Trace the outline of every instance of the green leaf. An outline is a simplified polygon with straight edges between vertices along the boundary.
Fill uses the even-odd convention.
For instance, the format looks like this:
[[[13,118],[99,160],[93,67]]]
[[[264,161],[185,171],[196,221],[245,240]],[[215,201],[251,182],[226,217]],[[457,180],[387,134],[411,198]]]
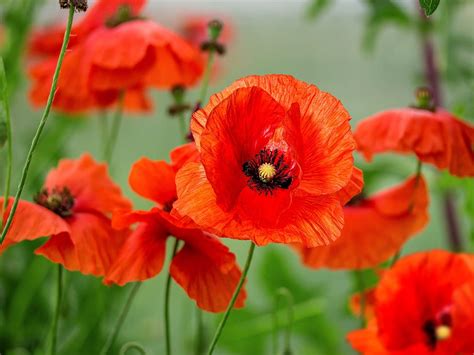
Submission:
[[[419,3],[421,7],[424,11],[426,16],[429,16],[433,14],[437,8],[440,2],[440,0],[419,0]]]
[[[332,1],[328,0],[311,0],[311,2],[307,10],[307,17],[312,20],[316,19],[322,12],[328,8]]]

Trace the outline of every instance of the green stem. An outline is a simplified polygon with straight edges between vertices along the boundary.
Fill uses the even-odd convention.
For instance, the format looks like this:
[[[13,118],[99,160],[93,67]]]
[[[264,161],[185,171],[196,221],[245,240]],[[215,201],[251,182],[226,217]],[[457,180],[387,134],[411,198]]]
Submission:
[[[171,287],[171,274],[172,273],[168,272],[166,283],[165,291],[164,306],[164,320],[165,336],[166,354],[169,355],[171,354],[171,332],[170,328],[169,305],[169,299]],[[175,256],[179,246],[179,239],[175,238],[172,252],[170,261]]]
[[[196,308],[197,328],[195,352],[196,355],[200,355],[204,354],[206,342],[205,330],[204,326],[203,317],[203,312],[200,308]]]
[[[2,100],[4,104],[5,118],[5,124],[7,140],[7,161],[5,175],[4,198],[3,205],[0,209],[0,230],[3,226],[3,222],[4,214],[7,209],[9,200],[11,183],[12,167],[13,162],[12,133],[10,112],[9,108],[8,99],[9,101],[7,86],[4,64],[2,59],[0,56],[0,67],[2,80],[5,80],[4,84],[2,87]]]
[[[238,296],[246,278],[248,271],[250,267],[254,252],[255,248],[255,243],[251,242],[245,266],[240,279],[224,315],[217,329],[211,344],[208,349],[208,355],[212,354],[219,339],[229,316]]]
[[[2,243],[11,225],[27,178],[28,172],[32,159],[35,150],[48,118],[56,91],[58,79],[66,51],[69,41],[74,16],[75,8],[74,6],[70,6],[67,24],[61,49],[55,71],[53,76],[51,88],[43,115],[31,144],[22,173],[18,187],[13,205],[11,209],[5,226],[0,237],[0,243]]]
[[[126,354],[128,350],[133,349],[137,350],[140,354],[145,355],[146,355],[146,352],[144,348],[139,343],[135,342],[131,342],[124,344],[120,350],[119,355],[124,355]]]
[[[179,126],[181,138],[185,141],[188,134],[188,130],[186,127],[186,118],[184,114],[185,113],[180,113],[178,120],[179,122]]]
[[[290,292],[287,288],[281,288],[276,292],[276,297],[274,317],[274,325],[273,338],[274,354],[278,354],[278,337],[277,331],[279,327],[278,324],[278,311],[279,303],[280,299],[285,298],[287,305],[287,320],[285,337],[284,348],[283,354],[291,354],[291,334],[294,317],[293,307],[294,303],[292,294]]]
[[[102,155],[105,157],[105,153],[107,140],[108,126],[107,117],[107,113],[104,109],[103,111],[100,111],[100,113],[97,118],[99,126],[100,136],[100,144],[99,144]]]
[[[129,312],[130,308],[137,293],[142,283],[137,281],[133,286],[121,312],[113,331],[109,337],[106,343],[99,354],[103,355],[109,354],[108,353],[115,342],[118,335]]]
[[[112,159],[114,149],[116,144],[120,129],[123,117],[124,100],[125,94],[124,92],[121,92],[119,97],[115,114],[113,118],[112,126],[110,134],[107,140],[106,145],[104,151],[104,160],[110,164]]]
[[[210,80],[213,65],[215,56],[215,51],[212,49],[209,53],[208,59],[205,71],[203,77],[200,93],[199,98],[199,102],[202,106],[206,98]]]
[[[50,355],[55,355],[57,347],[57,337],[59,320],[60,316],[62,297],[62,283],[63,269],[61,264],[58,264],[57,269],[58,270],[57,275],[57,283],[56,306],[52,326]]]
[[[360,305],[360,317],[361,327],[364,328],[366,323],[365,320],[365,310],[366,306],[365,291],[365,285],[362,271],[354,271],[355,276],[357,284],[357,288],[359,293],[360,301],[359,299]]]
[[[390,263],[389,268],[392,268],[396,263],[399,259],[401,255],[402,250],[400,250],[402,249],[398,250],[396,254],[393,257]]]

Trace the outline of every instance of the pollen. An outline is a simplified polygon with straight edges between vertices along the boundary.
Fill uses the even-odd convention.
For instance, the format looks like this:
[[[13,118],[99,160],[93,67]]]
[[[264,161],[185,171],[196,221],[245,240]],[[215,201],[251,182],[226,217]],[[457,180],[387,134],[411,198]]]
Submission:
[[[450,327],[446,325],[441,325],[437,327],[436,326],[435,332],[437,341],[438,340],[445,340],[451,337],[452,332],[451,327]]]
[[[276,174],[276,169],[274,165],[269,163],[262,163],[258,168],[258,173],[259,177],[262,182],[267,182],[271,181]]]

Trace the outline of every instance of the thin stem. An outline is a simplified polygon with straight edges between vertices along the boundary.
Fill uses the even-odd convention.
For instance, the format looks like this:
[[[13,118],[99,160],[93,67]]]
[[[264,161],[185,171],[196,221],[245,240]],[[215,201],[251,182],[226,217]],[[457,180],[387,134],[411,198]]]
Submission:
[[[354,274],[356,279],[359,295],[360,301],[359,299],[360,305],[360,317],[361,327],[364,328],[365,326],[365,310],[366,306],[365,291],[365,284],[362,271],[354,271]]]
[[[133,349],[137,350],[140,354],[145,355],[146,355],[146,351],[139,343],[135,342],[130,342],[125,344],[124,344],[120,350],[119,355],[124,355],[126,354],[128,350]]]
[[[165,336],[166,354],[169,355],[171,354],[171,332],[170,328],[169,305],[169,299],[171,287],[171,274],[172,273],[168,272],[166,283],[165,291],[164,306],[164,320]],[[179,239],[175,238],[172,252],[171,256],[171,260],[175,255],[178,249],[179,245]]]
[[[178,119],[179,123],[179,126],[181,138],[185,141],[188,134],[188,130],[186,127],[186,118],[183,112],[181,113],[180,114]]]
[[[104,158],[106,153],[105,149],[106,147],[108,130],[107,113],[105,110],[102,110],[97,118],[99,126],[100,136],[100,150]]]
[[[110,164],[112,159],[114,148],[115,148],[120,129],[123,117],[124,100],[125,94],[124,92],[121,92],[119,97],[115,114],[114,114],[111,131],[106,143],[104,151],[104,160]]]
[[[133,286],[121,312],[113,331],[109,337],[106,343],[102,349],[100,355],[104,355],[108,354],[111,348],[115,342],[118,335],[129,312],[130,308],[137,293],[139,289],[142,284],[141,282],[136,282]]]
[[[442,107],[443,103],[439,70],[437,63],[434,45],[432,40],[430,31],[427,30],[431,28],[431,23],[430,19],[426,17],[420,6],[419,11],[419,15],[422,23],[427,26],[422,26],[420,34],[421,38],[422,52],[425,70],[425,77],[432,91],[433,102],[436,107]],[[452,251],[459,251],[463,250],[463,245],[460,227],[453,194],[449,190],[444,192],[443,199],[443,207],[446,221],[447,235],[448,242]],[[417,4],[418,7],[418,0],[416,0]]]
[[[56,302],[56,306],[52,325],[51,338],[51,342],[50,355],[55,355],[57,347],[57,339],[58,327],[60,315],[62,299],[63,287],[63,268],[61,264],[58,264],[57,269],[57,283]]]
[[[278,326],[278,308],[280,299],[285,299],[287,304],[287,314],[288,322],[287,320],[283,355],[284,354],[291,354],[291,334],[294,317],[293,304],[294,306],[293,296],[287,288],[280,288],[276,294],[276,298],[274,316],[274,329],[273,336],[274,354],[278,354],[278,338],[277,334]]]
[[[0,243],[2,243],[12,223],[27,177],[32,158],[37,145],[46,123],[51,109],[53,100],[56,92],[57,84],[60,72],[66,51],[69,41],[75,11],[75,7],[71,5],[69,11],[68,19],[61,49],[55,71],[53,76],[51,88],[43,115],[31,144],[22,173],[13,205],[11,209],[5,226],[0,237]]]
[[[251,241],[250,247],[248,253],[247,259],[240,279],[224,315],[217,329],[210,346],[209,346],[207,355],[211,355],[212,354],[216,346],[225,325],[234,305],[246,278],[248,271],[250,267],[254,252],[255,248],[255,244]]]
[[[203,77],[199,98],[199,103],[202,105],[206,99],[212,70],[212,68],[214,61],[215,55],[215,51],[211,50],[209,53],[206,68]]]
[[[12,136],[11,120],[8,99],[9,101],[8,92],[5,71],[3,60],[0,56],[0,70],[2,71],[1,76],[4,81],[1,94],[4,105],[5,119],[5,123],[7,142],[7,161],[5,173],[4,199],[3,204],[0,209],[0,230],[3,226],[4,212],[6,212],[8,205],[10,193],[11,181],[13,159]]]
[[[204,354],[205,349],[206,341],[205,329],[203,319],[203,312],[200,308],[196,308],[197,329],[196,338],[195,354],[200,355]]]

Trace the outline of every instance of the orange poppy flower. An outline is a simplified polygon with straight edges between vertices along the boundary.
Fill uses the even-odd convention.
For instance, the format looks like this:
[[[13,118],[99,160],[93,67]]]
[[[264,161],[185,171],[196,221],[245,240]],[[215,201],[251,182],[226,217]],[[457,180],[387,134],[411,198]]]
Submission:
[[[441,109],[434,111],[412,108],[403,108],[384,111],[367,118],[358,124],[354,136],[358,144],[358,150],[369,160],[376,154],[390,151],[400,153],[414,153],[423,162],[432,164],[441,169],[446,169],[452,174],[458,176],[474,176],[474,152],[472,148],[474,143],[474,127]]]
[[[188,216],[204,229],[215,234],[237,239],[250,239],[258,245],[264,245],[270,242],[285,243],[298,243],[311,247],[330,243],[339,236],[343,225],[342,204],[338,195],[348,187],[354,167],[352,153],[355,147],[349,124],[350,116],[337,98],[321,91],[314,85],[307,84],[287,75],[249,76],[236,82],[223,91],[212,96],[208,105],[194,114],[191,125],[193,134],[202,162],[187,163],[178,173],[176,178],[178,198],[174,206],[179,214]]]
[[[444,251],[432,251],[412,255],[399,260],[392,269],[387,270],[375,292],[375,317],[366,329],[350,333],[348,338],[354,348],[366,355],[377,354],[447,355],[456,354],[471,354],[474,350],[474,339],[471,335],[474,324],[474,273],[463,255],[458,255]]]
[[[150,109],[151,103],[145,95],[144,90],[150,86],[162,89],[169,89],[177,85],[188,86],[195,84],[204,71],[204,62],[198,50],[177,35],[152,21],[141,18],[137,12],[143,4],[143,0],[136,3],[129,1],[114,1],[110,4],[105,1],[100,1],[95,5],[100,8],[104,7],[106,11],[102,13],[95,11],[88,13],[75,29],[79,33],[65,57],[59,81],[57,95],[52,107],[68,112],[86,111],[95,108],[106,108],[117,102],[121,92],[125,92],[125,109],[145,111]],[[55,66],[56,57],[51,55],[31,66],[30,75],[34,83],[30,96],[34,105],[43,105],[47,98]]]
[[[171,165],[163,161],[152,161],[144,157],[133,165],[129,179],[130,185],[136,193],[154,202],[157,206],[148,211],[122,211],[114,214],[113,223],[116,228],[126,228],[135,223],[137,227],[128,238],[106,277],[106,283],[115,283],[121,285],[134,281],[142,281],[154,277],[162,270],[165,256],[167,238],[172,236],[184,242],[183,246],[172,259],[170,267],[170,275],[201,308],[210,312],[221,312],[225,310],[241,276],[234,254],[215,237],[200,230],[192,221],[184,219],[178,220],[169,213],[176,198],[175,174],[183,162],[198,159],[194,143],[176,149],[171,155],[174,159]],[[242,290],[236,303],[237,307],[243,307],[246,295]]]
[[[76,160],[62,160],[57,167],[48,174],[43,189],[35,198],[35,203],[21,200],[11,226],[0,248],[0,253],[14,244],[27,240],[33,240],[47,236],[51,237],[39,248],[34,253],[44,256],[54,263],[59,263],[69,270],[99,276],[104,276],[124,240],[125,234],[112,229],[109,216],[115,208],[130,208],[130,202],[123,196],[119,187],[113,183],[108,174],[106,165],[97,163],[87,154]],[[10,200],[9,206],[3,215],[3,221],[5,222],[14,199]],[[4,204],[1,198],[0,203]]]
[[[296,247],[301,254],[303,263],[307,266],[313,268],[327,267],[333,269],[360,269],[374,267],[385,261],[396,253],[409,238],[424,228],[428,221],[428,194],[424,178],[415,176],[400,184],[369,198],[355,198],[354,202],[344,206],[344,227],[340,238],[330,245],[325,247],[307,248]]]

